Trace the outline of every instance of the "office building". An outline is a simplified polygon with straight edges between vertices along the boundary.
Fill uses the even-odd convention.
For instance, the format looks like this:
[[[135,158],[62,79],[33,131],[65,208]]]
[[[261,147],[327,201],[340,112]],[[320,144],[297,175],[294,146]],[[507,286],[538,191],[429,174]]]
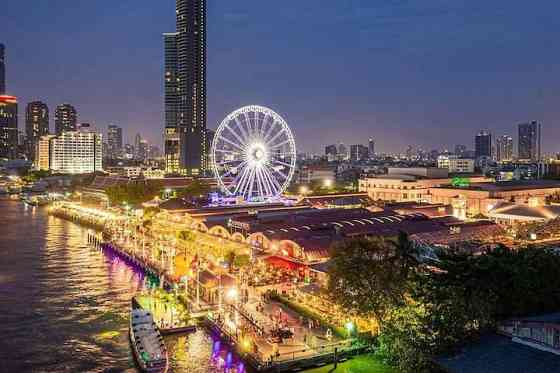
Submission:
[[[102,166],[102,135],[94,132],[78,131],[67,131],[59,135],[42,137],[37,148],[36,159],[36,167],[40,169],[44,169],[48,163],[48,169],[56,173],[73,174],[81,174],[92,173],[98,171],[103,171]],[[45,160],[48,153],[48,162]]]
[[[4,95],[6,93],[5,62],[5,47],[4,45],[0,43],[0,95]]]
[[[502,135],[496,139],[496,160],[499,162],[511,162],[513,159],[513,137],[506,135]]]
[[[518,124],[518,157],[519,161],[536,162],[541,159],[541,124],[536,121],[533,121],[529,123]]]
[[[46,171],[50,170],[51,154],[51,140],[57,136],[53,135],[44,135],[39,138],[35,143],[34,150],[35,148],[34,161],[34,166],[36,170]]]
[[[137,159],[141,161],[146,161],[144,160],[148,159],[149,153],[149,145],[146,139],[141,139],[138,145],[137,152]]]
[[[77,113],[75,108],[71,105],[66,103],[57,106],[55,112],[55,134],[60,135],[66,131],[75,131],[77,128]]]
[[[49,134],[49,113],[48,106],[44,103],[40,101],[29,102],[26,108],[26,136],[28,140],[33,144],[41,137]]]
[[[375,156],[375,143],[373,138],[369,138],[368,147],[368,155],[369,159],[373,159]]]
[[[206,173],[208,164],[206,130],[206,4],[206,0],[176,0],[176,33],[164,33],[165,55],[165,143],[166,161],[170,162],[165,168],[169,170],[176,170],[180,173],[190,175],[202,175]]]
[[[107,148],[108,154],[106,154],[109,158],[113,159],[118,158],[122,150],[123,145],[123,141],[122,128],[116,125],[110,124],[107,129]]]
[[[337,156],[337,147],[334,143],[333,145],[329,145],[325,147],[325,154],[326,156],[328,161],[332,161],[336,160]]]
[[[13,159],[17,158],[18,138],[18,112],[17,97],[6,95],[0,95],[0,158],[4,158]]]
[[[368,147],[365,146],[360,144],[350,145],[350,160],[355,161],[359,161],[366,160],[368,157]]]
[[[438,155],[437,162],[438,168],[442,168],[447,169],[449,173],[474,173],[475,163],[474,159],[461,158],[456,155]]]
[[[477,159],[481,157],[492,157],[492,136],[490,132],[486,130],[482,130],[476,135],[475,140],[475,156]]]

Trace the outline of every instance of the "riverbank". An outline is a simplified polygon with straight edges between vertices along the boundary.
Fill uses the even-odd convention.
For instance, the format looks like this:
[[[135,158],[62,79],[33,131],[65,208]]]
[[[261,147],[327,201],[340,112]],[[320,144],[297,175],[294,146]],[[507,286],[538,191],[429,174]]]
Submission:
[[[218,296],[220,303],[208,308],[205,323],[210,331],[228,343],[249,363],[258,371],[288,372],[328,364],[338,359],[349,359],[367,349],[367,345],[362,345],[346,333],[339,331],[332,325],[321,324],[314,316],[300,313],[295,309],[274,299],[265,299],[259,291],[250,287],[242,287],[237,281],[218,290],[222,295]],[[114,254],[136,270],[152,275],[164,283],[163,287],[171,291],[181,293],[190,290],[190,299],[197,295],[194,273],[187,280],[176,275],[176,255],[179,251],[173,242],[173,237],[164,239],[145,228],[141,216],[93,209],[74,204],[61,204],[51,209],[51,214],[91,227],[92,224],[102,229],[103,234],[92,232],[88,240],[97,247]]]

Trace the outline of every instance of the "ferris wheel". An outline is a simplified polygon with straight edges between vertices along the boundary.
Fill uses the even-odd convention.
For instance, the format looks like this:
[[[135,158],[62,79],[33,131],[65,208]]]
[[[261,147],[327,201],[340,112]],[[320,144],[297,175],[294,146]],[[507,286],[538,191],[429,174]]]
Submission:
[[[294,174],[296,158],[296,150],[295,141],[291,131],[284,119],[272,110],[265,107],[252,105],[243,107],[229,114],[221,123],[215,133],[211,149],[212,165],[215,177],[223,191],[229,196],[239,196],[248,201],[263,201],[277,197],[287,188]]]

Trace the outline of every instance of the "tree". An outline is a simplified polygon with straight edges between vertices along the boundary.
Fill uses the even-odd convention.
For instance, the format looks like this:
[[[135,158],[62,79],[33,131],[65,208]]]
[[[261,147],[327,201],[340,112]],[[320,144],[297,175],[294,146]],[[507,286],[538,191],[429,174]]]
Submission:
[[[182,198],[188,198],[193,199],[202,197],[207,194],[211,191],[210,185],[197,179],[194,179],[191,184],[184,188],[177,190],[177,197]]]
[[[237,255],[236,255],[235,251],[231,250],[226,255],[225,259],[228,264],[229,268],[229,271],[232,272]]]
[[[158,195],[162,187],[162,183],[160,181],[148,180],[150,181],[134,182],[126,184],[121,184],[108,187],[105,191],[112,205],[121,205],[125,203],[132,205],[138,205],[152,199]]]
[[[383,239],[358,238],[335,244],[332,251],[328,288],[333,300],[347,310],[365,317],[375,317],[381,326],[387,312],[391,309],[405,304],[405,298],[408,288],[408,276],[409,270],[405,268],[410,262],[402,257],[402,252],[395,249],[401,245],[390,243]],[[408,248],[402,247],[403,252]]]

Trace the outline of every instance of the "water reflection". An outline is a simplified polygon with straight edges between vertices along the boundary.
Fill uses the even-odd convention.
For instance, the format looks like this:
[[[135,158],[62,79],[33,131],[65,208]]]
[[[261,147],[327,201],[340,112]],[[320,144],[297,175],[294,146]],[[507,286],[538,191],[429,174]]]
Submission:
[[[128,312],[131,297],[143,289],[144,275],[112,254],[97,250],[87,245],[87,230],[72,223],[48,216],[44,208],[29,207],[17,201],[0,200],[0,312],[2,336],[0,340],[0,372],[29,371],[52,372],[68,371],[72,372],[99,371],[110,369],[135,371],[128,339]],[[166,338],[170,353],[170,364],[172,372],[207,373],[247,373],[247,369],[223,343],[201,330],[191,335]]]

